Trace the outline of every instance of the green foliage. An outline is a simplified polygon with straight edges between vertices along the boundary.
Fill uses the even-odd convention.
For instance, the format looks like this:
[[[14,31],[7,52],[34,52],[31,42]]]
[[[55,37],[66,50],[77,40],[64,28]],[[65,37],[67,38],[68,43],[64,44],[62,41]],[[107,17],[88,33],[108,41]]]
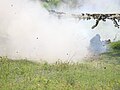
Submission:
[[[116,41],[118,42],[112,42],[110,45],[110,47],[114,50],[120,50],[120,41]]]
[[[50,9],[50,8],[59,6],[59,5],[61,1],[62,0],[48,0],[44,2],[43,1],[43,5],[46,9]]]

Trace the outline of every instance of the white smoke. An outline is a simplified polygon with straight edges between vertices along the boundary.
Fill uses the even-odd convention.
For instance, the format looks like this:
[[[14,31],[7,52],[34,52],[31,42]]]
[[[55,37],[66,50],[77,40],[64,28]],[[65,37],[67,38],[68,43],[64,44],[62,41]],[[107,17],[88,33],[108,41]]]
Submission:
[[[90,29],[93,24],[94,24],[93,21],[84,21],[76,22],[75,20],[71,19],[62,19],[60,20],[53,16],[49,15],[49,14],[46,9],[42,7],[39,1],[27,0],[6,0],[2,1],[2,0],[0,2],[0,51],[0,55],[7,56],[10,58],[16,59],[23,58],[27,58],[33,60],[45,60],[49,62],[53,62],[59,60],[57,59],[64,60],[69,60],[76,61],[80,60],[86,56],[88,52],[87,49],[88,48],[90,39],[97,33],[101,35],[102,39],[106,39],[110,38],[113,39],[115,34],[120,31],[115,28],[111,22],[103,23],[101,22],[99,26],[94,30]],[[104,1],[104,0],[99,1],[95,0],[86,0],[80,8],[80,10],[77,9],[73,11],[86,12],[100,12],[104,13],[108,12],[112,13],[113,12],[119,12],[119,0],[108,0]],[[107,5],[103,4],[101,3],[107,3]],[[109,5],[111,8],[107,9]]]

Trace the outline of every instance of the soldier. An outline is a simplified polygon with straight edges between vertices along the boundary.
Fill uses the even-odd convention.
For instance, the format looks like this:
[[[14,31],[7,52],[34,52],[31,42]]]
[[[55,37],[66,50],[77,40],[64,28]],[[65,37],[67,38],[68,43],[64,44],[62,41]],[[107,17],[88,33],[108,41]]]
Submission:
[[[103,52],[103,47],[101,39],[100,41],[101,38],[99,34],[96,34],[90,41],[89,49],[88,49],[92,55],[96,55],[94,56],[98,55]]]

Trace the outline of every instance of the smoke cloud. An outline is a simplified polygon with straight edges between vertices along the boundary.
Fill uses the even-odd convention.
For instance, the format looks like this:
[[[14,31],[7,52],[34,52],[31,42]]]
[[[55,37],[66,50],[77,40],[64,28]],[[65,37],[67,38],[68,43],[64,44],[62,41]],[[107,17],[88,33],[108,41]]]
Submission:
[[[44,8],[42,6],[40,1],[36,0],[37,1],[29,0],[1,0],[0,3],[0,55],[3,56],[8,56],[9,58],[16,59],[27,58],[31,60],[34,60],[39,61],[44,60],[50,62],[54,62],[58,60],[62,60],[64,61],[68,60],[75,61],[79,61],[88,55],[88,48],[90,41],[90,39],[96,35],[96,34],[100,34],[100,35],[103,41],[104,40],[110,38],[112,41],[117,32],[118,33],[119,33],[119,29],[117,29],[113,26],[112,22],[108,21],[106,23],[102,22],[101,21],[99,26],[94,30],[90,30],[91,26],[95,23],[93,20],[89,21],[81,21],[79,22],[73,19],[66,18],[60,19],[51,15],[49,15],[48,11]],[[64,8],[61,6],[58,10],[75,12],[79,13],[83,12],[92,13],[111,13],[115,12],[116,13],[120,12],[119,5],[120,5],[120,1],[118,0],[88,0],[79,0],[79,7],[74,9],[75,10],[71,10],[63,4]]]

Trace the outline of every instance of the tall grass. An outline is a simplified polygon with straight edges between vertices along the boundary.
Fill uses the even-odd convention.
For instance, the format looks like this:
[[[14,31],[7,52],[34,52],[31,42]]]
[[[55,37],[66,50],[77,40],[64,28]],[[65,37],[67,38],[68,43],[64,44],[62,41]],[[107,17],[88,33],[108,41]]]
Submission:
[[[43,63],[37,63],[25,60],[19,60],[13,61],[15,60],[11,60],[5,57],[1,57],[0,62],[0,90],[120,90],[120,64],[104,62],[104,58],[106,60],[108,60],[108,58],[104,56],[105,57],[101,57],[101,60],[89,62],[81,63],[57,62],[53,64]]]

